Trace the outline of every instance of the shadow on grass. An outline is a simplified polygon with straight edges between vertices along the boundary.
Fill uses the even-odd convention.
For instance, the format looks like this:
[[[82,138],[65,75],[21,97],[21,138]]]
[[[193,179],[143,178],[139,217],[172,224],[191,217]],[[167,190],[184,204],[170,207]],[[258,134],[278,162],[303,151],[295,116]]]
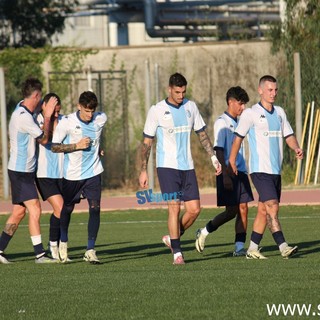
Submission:
[[[142,245],[129,245],[134,243],[132,242],[119,242],[115,243],[109,243],[96,245],[97,254],[102,262],[115,262],[119,261],[141,259],[149,257],[153,257],[166,254],[171,254],[170,250],[162,242]],[[194,262],[200,262],[204,260],[218,259],[232,257],[232,251],[223,252],[219,250],[215,253],[213,249],[217,249],[227,246],[231,246],[234,244],[229,242],[230,243],[220,243],[207,245],[203,254],[198,254],[197,259],[187,259],[187,263]],[[309,241],[297,243],[299,250],[295,255],[294,258],[301,258],[311,254],[318,253],[320,252],[320,240],[315,240],[313,241]],[[69,257],[76,263],[82,262],[83,255],[86,249],[86,246],[77,246],[68,248]],[[16,253],[7,255],[8,259],[14,262],[17,261],[31,261],[35,259],[34,254],[35,253],[31,252]],[[270,257],[279,255],[279,251],[277,245],[270,245],[268,246],[262,246],[262,253]],[[194,240],[186,240],[181,242],[183,252],[188,252],[195,251]],[[111,247],[118,246],[115,248],[108,248]]]

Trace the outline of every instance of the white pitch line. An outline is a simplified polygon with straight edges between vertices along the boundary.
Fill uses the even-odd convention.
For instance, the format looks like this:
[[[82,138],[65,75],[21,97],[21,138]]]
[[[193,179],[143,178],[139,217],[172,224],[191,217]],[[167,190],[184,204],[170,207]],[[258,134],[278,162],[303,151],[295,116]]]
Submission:
[[[104,222],[100,222],[100,225],[117,224],[143,224],[162,223],[167,223],[167,220],[143,220],[139,221],[116,221],[110,222],[106,221]],[[311,215],[313,216],[307,215],[309,216],[281,216],[280,220],[301,219],[319,219],[320,215]],[[82,223],[84,222],[78,223],[72,223],[70,224],[87,225],[87,223]],[[197,219],[197,221],[208,221],[209,217],[208,219]],[[18,226],[21,227],[28,227],[28,225],[24,224],[22,224]],[[49,227],[49,224],[41,224],[42,227]],[[254,220],[254,217],[249,217],[248,220]]]

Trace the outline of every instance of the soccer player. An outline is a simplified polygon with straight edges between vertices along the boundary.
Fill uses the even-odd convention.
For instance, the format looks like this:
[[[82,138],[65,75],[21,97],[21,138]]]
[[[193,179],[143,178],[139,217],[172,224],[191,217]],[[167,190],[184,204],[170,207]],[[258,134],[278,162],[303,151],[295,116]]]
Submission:
[[[273,76],[265,75],[259,81],[258,92],[260,96],[260,102],[245,110],[242,114],[235,132],[236,136],[230,153],[229,162],[234,173],[238,175],[238,170],[236,162],[236,158],[243,139],[248,134],[250,154],[249,167],[251,179],[259,195],[258,206],[258,211],[253,226],[250,244],[246,256],[249,259],[267,259],[260,252],[258,247],[262,239],[266,225],[267,225],[280,251],[283,258],[288,258],[297,252],[298,248],[297,246],[290,247],[285,240],[278,217],[279,206],[281,191],[281,171],[283,156],[283,138],[287,144],[295,153],[298,159],[303,159],[303,152],[300,148],[296,138],[286,116],[284,109],[274,104],[278,91],[277,81]]]
[[[42,93],[42,84],[38,79],[32,78],[27,78],[22,87],[23,100],[18,103],[11,116],[9,124],[10,152],[10,156],[8,166],[8,173],[11,184],[12,199],[13,207],[12,212],[7,220],[0,239],[0,263],[6,264],[10,263],[4,254],[4,252],[22,220],[26,216],[26,209],[29,214],[29,230],[36,258],[35,263],[47,263],[56,262],[56,260],[47,257],[42,242],[40,224],[41,207],[37,192],[35,180],[36,162],[36,142],[44,145],[48,142],[51,123],[51,118],[58,100],[52,96],[47,102],[43,104],[43,114],[44,118],[42,131],[35,121],[33,114],[41,101]]]
[[[180,198],[168,201],[168,223],[169,235],[163,237],[162,240],[172,251],[173,255],[173,264],[180,265],[185,263],[182,253],[180,242],[180,236],[194,223],[200,212],[200,199],[198,185],[191,153],[190,141],[192,129],[196,132],[202,145],[205,149],[211,158],[213,163],[217,168],[217,173],[221,173],[221,167],[217,160],[210,140],[205,130],[206,126],[195,103],[185,98],[187,82],[184,76],[177,72],[169,77],[168,97],[154,105],[149,110],[145,124],[143,133],[144,137],[141,150],[142,164],[139,179],[140,186],[145,189],[148,185],[147,165],[152,144],[156,135],[157,137],[156,166],[161,192],[169,194],[179,194]],[[184,200],[185,212],[180,219],[180,202]]]
[[[68,262],[68,230],[72,212],[76,203],[80,202],[82,198],[87,198],[89,208],[88,237],[87,248],[83,259],[93,264],[99,264],[100,262],[96,255],[95,244],[100,224],[101,181],[101,174],[103,170],[102,164],[100,160],[100,139],[107,117],[105,113],[96,111],[98,104],[97,97],[93,92],[85,91],[80,95],[78,103],[78,110],[70,115],[64,117],[58,124],[53,135],[51,151],[56,152],[64,152],[64,168],[62,188],[62,193],[64,201],[60,219],[60,234],[59,254],[61,262]]]
[[[231,147],[234,139],[234,132],[238,123],[238,118],[244,110],[246,104],[249,100],[247,92],[242,88],[238,86],[229,88],[226,94],[227,110],[214,122],[214,148],[218,159],[222,166],[222,174],[216,177],[217,197],[217,206],[225,206],[225,210],[208,222],[204,228],[198,230],[196,234],[196,241],[195,243],[196,249],[199,253],[203,252],[207,235],[215,231],[222,225],[236,217],[235,230],[235,249],[232,256],[246,256],[246,251],[244,248],[246,238],[248,207],[248,203],[254,200],[247,173],[243,144],[242,143],[238,154],[236,160],[239,175],[229,174],[228,166]]]
[[[63,166],[63,153],[53,153],[51,150],[51,139],[46,145],[39,145],[38,155],[37,178],[36,180],[39,193],[44,201],[48,201],[53,209],[50,219],[49,238],[49,247],[52,258],[59,260],[58,243],[60,239],[60,215],[63,205],[62,188]],[[58,123],[64,116],[60,114],[61,106],[61,101],[58,95],[54,93],[48,93],[43,99],[44,103],[47,103],[51,97],[56,97],[57,102],[52,119],[53,124],[52,129],[54,131]],[[40,127],[42,127],[44,123],[44,117],[42,109],[37,117],[37,121]]]

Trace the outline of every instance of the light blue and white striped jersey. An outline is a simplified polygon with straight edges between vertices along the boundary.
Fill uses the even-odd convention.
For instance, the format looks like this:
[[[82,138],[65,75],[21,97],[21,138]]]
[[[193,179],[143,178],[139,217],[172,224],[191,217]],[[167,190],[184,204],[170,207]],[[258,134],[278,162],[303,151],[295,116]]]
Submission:
[[[187,99],[184,99],[183,103],[178,107],[171,104],[165,99],[150,108],[147,117],[143,133],[145,137],[154,138],[155,134],[157,138],[156,157],[156,166],[181,170],[187,170],[194,169],[193,159],[192,159],[190,143],[191,133],[193,129],[196,133],[206,128],[206,126],[195,103]]]
[[[239,123],[236,130],[236,134],[243,138],[248,133],[249,146],[250,150],[249,169],[250,173],[256,172],[280,175],[281,171],[283,156],[283,138],[293,135],[293,131],[282,108],[278,106],[274,106],[271,112],[267,111],[259,102],[253,106],[243,111],[242,115],[240,116]]]
[[[38,178],[44,178],[59,179],[63,177],[63,169],[64,153],[55,153],[51,151],[51,141],[45,145],[39,144],[37,162],[37,172],[36,174]],[[40,127],[43,127],[44,122],[44,118],[41,112],[37,116],[37,121]],[[58,123],[62,119],[63,115],[59,114],[58,119]]]
[[[95,112],[91,121],[89,122],[83,122],[79,117],[79,113],[78,111],[67,116],[64,116],[58,124],[54,132],[52,142],[57,143],[71,144],[79,142],[83,138],[88,136],[91,140],[91,144],[89,148],[68,153],[65,153],[64,158],[64,178],[70,180],[74,180],[74,181],[87,179],[95,176],[103,172],[103,167],[99,155],[100,139],[102,132],[102,130],[107,120],[106,114],[102,112]]]
[[[235,137],[234,133],[237,126],[238,125],[237,118],[233,118],[228,112],[224,112],[223,114],[218,117],[214,124],[214,148],[223,148],[224,152],[224,157],[226,165],[228,166],[230,153],[233,141]],[[236,159],[236,163],[238,171],[247,173],[243,143],[242,143],[238,154]]]
[[[12,114],[9,124],[10,150],[10,155],[8,165],[8,169],[13,171],[24,172],[35,172],[36,168],[36,139],[42,136],[43,132],[42,131],[35,121],[33,115],[26,107],[22,105],[23,101],[18,103],[18,104]]]

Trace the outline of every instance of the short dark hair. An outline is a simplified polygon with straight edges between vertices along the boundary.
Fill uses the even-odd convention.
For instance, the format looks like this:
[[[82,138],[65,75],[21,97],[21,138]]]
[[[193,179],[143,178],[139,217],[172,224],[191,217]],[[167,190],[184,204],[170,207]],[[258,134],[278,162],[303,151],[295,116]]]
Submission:
[[[56,104],[61,105],[61,100],[59,96],[57,94],[53,93],[49,93],[45,95],[43,99],[43,102],[47,103],[51,97],[55,97],[56,98],[58,103]]]
[[[40,80],[36,78],[30,77],[23,82],[21,90],[23,97],[26,98],[30,97],[34,91],[42,91],[42,84]]]
[[[169,86],[171,87],[175,86],[180,87],[187,86],[187,81],[185,77],[179,73],[174,73],[176,74],[172,74],[169,79]]]
[[[272,82],[275,83],[277,82],[276,78],[272,77],[274,76],[268,75],[264,75],[264,76],[260,78],[259,82],[259,86],[263,85],[266,81]]]
[[[92,110],[97,108],[98,104],[97,96],[92,92],[90,91],[84,91],[80,96],[78,101],[80,105],[88,109]]]
[[[235,86],[237,87],[233,87],[229,88],[226,94],[226,99],[227,105],[229,100],[230,99],[234,99],[240,102],[245,104],[249,101],[249,97],[247,93],[244,89],[239,86]]]

